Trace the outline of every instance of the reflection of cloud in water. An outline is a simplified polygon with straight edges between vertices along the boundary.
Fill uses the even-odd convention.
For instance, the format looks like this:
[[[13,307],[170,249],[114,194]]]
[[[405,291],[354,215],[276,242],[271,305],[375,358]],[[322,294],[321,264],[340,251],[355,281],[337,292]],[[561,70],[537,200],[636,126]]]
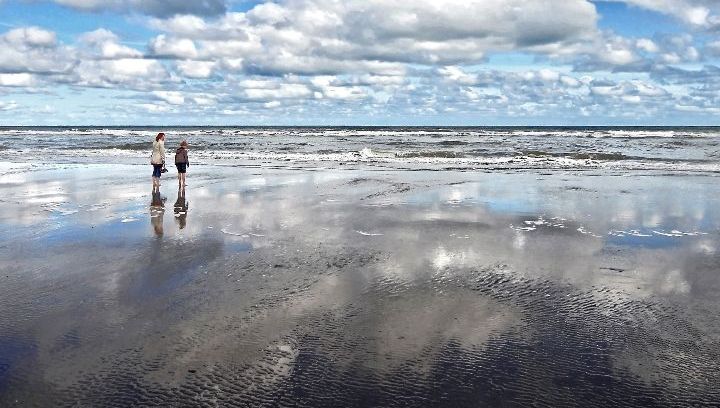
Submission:
[[[358,182],[357,189],[346,181],[369,179],[362,174],[272,174],[250,177],[248,169],[215,170],[216,178],[187,191],[194,217],[180,235],[178,228],[166,228],[162,239],[154,239],[147,223],[119,223],[118,209],[148,215],[146,186],[79,192],[93,183],[63,181],[68,199],[82,210],[67,217],[79,225],[40,250],[53,236],[39,234],[27,257],[2,261],[33,279],[14,279],[1,294],[19,304],[26,319],[11,328],[37,336],[41,356],[35,363],[45,387],[69,388],[78,395],[107,396],[133,388],[173,405],[179,394],[171,385],[227,403],[229,393],[246,401],[280,401],[291,389],[309,396],[344,395],[381,406],[422,396],[426,403],[447,390],[453,397],[491,404],[508,388],[523,397],[553,396],[555,403],[584,403],[588,394],[607,405],[620,396],[653,397],[670,404],[689,389],[699,400],[711,401],[707,384],[717,383],[717,285],[715,252],[719,214],[711,200],[692,200],[718,187],[682,181],[687,194],[675,194],[678,179],[628,180],[567,176],[571,181],[550,177],[538,184],[532,175],[414,174],[376,172],[373,182]],[[660,239],[643,233],[649,223],[656,231],[710,231],[709,235],[662,237],[668,245],[654,246],[615,241],[605,234],[611,231],[631,232],[620,238]],[[81,338],[73,352],[52,351],[59,338]],[[19,294],[53,300],[35,303],[19,302]],[[388,194],[388,185],[409,185],[412,190]],[[2,208],[21,214],[17,204],[3,202]],[[95,217],[94,212],[115,217],[116,223]],[[510,225],[535,227],[533,231],[514,231]],[[363,394],[363,385],[387,393]],[[41,226],[48,214],[30,216]],[[619,187],[632,193],[617,197]],[[367,237],[356,231],[383,233]],[[463,178],[469,183],[446,186]],[[581,234],[579,228],[603,237]],[[91,231],[84,224],[99,222]],[[138,191],[137,201],[127,191]],[[96,204],[98,211],[83,211]]]

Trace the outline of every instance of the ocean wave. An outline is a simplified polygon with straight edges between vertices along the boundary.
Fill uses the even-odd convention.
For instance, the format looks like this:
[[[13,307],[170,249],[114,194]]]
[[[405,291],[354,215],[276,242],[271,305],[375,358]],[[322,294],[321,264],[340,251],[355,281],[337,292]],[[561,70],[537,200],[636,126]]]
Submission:
[[[360,151],[350,151],[310,152],[214,150],[191,151],[191,161],[198,165],[235,165],[295,167],[314,167],[320,165],[324,167],[332,167],[352,164],[356,167],[367,165],[379,165],[390,168],[421,170],[591,170],[632,171],[703,172],[720,173],[720,164],[716,161],[677,161],[671,160],[630,158],[598,160],[572,158],[567,156],[491,155],[467,157],[458,157],[446,152],[417,152],[413,154],[397,154],[397,152],[377,151],[367,148]],[[3,151],[4,161],[19,163],[33,161],[40,157],[52,158],[54,163],[62,164],[103,163],[126,164],[146,164],[150,149],[91,149],[59,151],[55,149],[40,148],[29,150],[15,150],[11,149]]]
[[[183,138],[190,142],[191,159],[208,163],[220,162],[224,164],[251,161],[274,162],[291,167],[295,163],[331,165],[374,163],[391,167],[480,169],[485,168],[531,169],[535,168],[584,169],[656,169],[672,171],[716,171],[720,128],[411,128],[270,128],[189,128],[165,129],[168,136],[166,147],[170,155]],[[116,159],[121,162],[144,163],[150,154],[153,137],[159,128],[0,128],[0,146],[5,160],[19,162],[36,160],[38,155],[63,163],[69,163]]]
[[[422,151],[400,152],[395,152],[395,157],[402,158],[421,158],[425,157],[430,158],[462,158],[466,156],[463,153],[454,151],[438,150],[432,150],[428,151]]]
[[[446,140],[438,143],[439,145],[444,146],[458,146],[467,145],[470,143],[466,142],[457,140]]]
[[[536,158],[568,158],[578,160],[616,161],[627,160],[642,160],[646,158],[634,156],[630,156],[620,153],[585,152],[576,152],[572,153],[562,152],[551,152],[532,150],[519,152],[519,156],[524,156]]]

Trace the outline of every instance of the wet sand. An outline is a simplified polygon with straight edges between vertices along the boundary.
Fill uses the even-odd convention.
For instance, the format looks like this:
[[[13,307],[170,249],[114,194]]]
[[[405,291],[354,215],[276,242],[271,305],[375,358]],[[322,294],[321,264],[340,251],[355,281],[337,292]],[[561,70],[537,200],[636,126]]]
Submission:
[[[0,185],[0,406],[390,406],[695,406],[720,402],[720,253],[720,187],[715,176],[596,174],[584,172],[511,173],[243,168],[201,166],[190,169],[186,191],[178,191],[175,178],[164,176],[160,195],[152,196],[149,177],[120,175],[142,173],[143,166],[67,166],[50,170],[5,172]]]

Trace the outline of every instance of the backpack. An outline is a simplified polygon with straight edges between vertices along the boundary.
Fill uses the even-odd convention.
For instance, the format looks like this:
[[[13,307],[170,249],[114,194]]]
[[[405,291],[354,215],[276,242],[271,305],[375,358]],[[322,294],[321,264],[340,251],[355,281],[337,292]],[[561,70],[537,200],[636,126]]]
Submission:
[[[185,149],[183,148],[179,148],[176,150],[175,159],[175,163],[187,163],[187,154]]]

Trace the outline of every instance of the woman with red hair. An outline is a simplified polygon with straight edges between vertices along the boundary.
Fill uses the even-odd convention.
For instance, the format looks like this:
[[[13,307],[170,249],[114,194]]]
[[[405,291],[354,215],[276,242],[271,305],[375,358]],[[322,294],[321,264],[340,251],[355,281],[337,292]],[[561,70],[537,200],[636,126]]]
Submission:
[[[153,144],[153,151],[151,157],[151,163],[153,166],[153,173],[152,177],[153,189],[159,188],[160,184],[160,178],[164,168],[165,158],[165,149],[164,144],[165,134],[161,132],[157,135]]]

